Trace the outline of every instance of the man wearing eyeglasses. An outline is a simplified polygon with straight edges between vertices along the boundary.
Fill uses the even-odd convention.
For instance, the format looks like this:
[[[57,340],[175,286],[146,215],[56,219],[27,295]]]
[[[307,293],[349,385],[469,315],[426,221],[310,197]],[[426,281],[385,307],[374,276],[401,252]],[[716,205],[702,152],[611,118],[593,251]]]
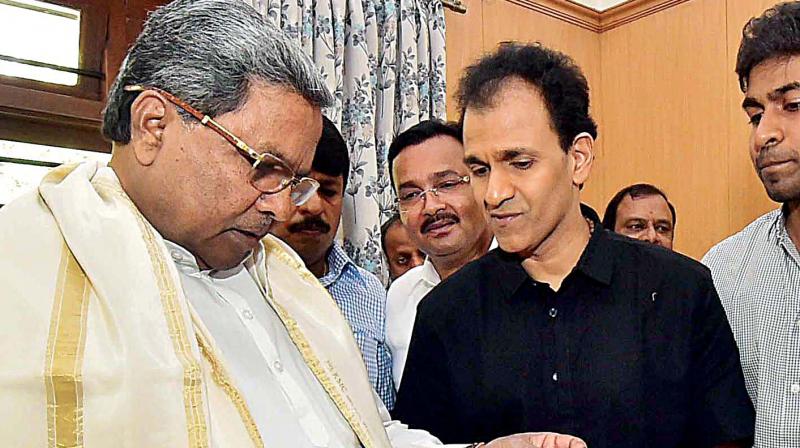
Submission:
[[[322,129],[321,109],[333,100],[308,57],[241,0],[178,0],[152,12],[128,55],[108,96],[102,133],[114,142],[110,167],[91,163],[57,168],[48,174],[37,189],[0,209],[0,417],[0,436],[3,446],[104,447],[428,447],[440,444],[434,436],[392,421],[373,391],[350,328],[330,296],[290,247],[268,234],[274,222],[284,221],[315,193],[320,184],[307,176]],[[489,447],[530,446],[571,446],[575,439],[530,433],[492,442]]]
[[[409,238],[428,256],[423,264],[408,271],[393,282],[388,291],[386,323],[387,340],[392,351],[394,382],[399,388],[418,304],[430,290],[469,262],[478,258],[488,251],[492,241],[492,234],[472,193],[467,167],[463,160],[463,149],[460,130],[457,125],[436,120],[426,120],[398,135],[390,145],[388,157],[393,185],[397,194],[400,217],[408,232]]]

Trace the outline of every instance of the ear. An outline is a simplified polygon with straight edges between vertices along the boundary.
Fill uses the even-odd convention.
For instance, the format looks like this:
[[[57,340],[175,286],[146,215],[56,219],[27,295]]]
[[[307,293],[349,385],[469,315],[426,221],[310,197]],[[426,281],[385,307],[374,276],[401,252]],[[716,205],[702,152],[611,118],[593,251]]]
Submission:
[[[586,182],[589,176],[594,158],[594,140],[587,132],[582,132],[576,136],[570,149],[569,154],[573,161],[572,172],[573,184],[580,187]]]
[[[148,90],[143,90],[131,105],[131,134],[134,154],[139,164],[149,166],[154,162],[162,146],[164,130],[169,121],[180,118],[174,108],[168,106],[168,101],[162,97],[156,92]]]

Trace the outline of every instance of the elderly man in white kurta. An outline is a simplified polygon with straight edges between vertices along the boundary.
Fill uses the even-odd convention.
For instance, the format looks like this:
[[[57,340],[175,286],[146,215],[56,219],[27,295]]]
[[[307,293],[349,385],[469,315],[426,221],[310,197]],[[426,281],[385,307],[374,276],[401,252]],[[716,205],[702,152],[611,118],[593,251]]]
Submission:
[[[322,124],[320,110],[332,99],[310,62],[251,8],[238,0],[179,0],[153,12],[128,55],[109,94],[102,131],[114,144],[110,166],[91,164],[59,167],[47,175],[39,187],[0,210],[0,438],[5,446],[96,447],[425,447],[440,444],[431,434],[394,423],[374,395],[350,329],[329,295],[287,246],[267,234],[273,221],[286,219],[318,186],[307,177]],[[539,435],[500,440],[495,444],[537,443],[547,436],[552,446],[568,446],[570,438]]]

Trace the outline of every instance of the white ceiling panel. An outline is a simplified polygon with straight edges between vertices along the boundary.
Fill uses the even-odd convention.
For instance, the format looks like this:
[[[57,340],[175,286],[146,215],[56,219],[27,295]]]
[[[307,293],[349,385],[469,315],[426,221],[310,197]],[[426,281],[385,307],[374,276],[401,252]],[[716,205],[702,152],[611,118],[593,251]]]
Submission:
[[[581,4],[588,7],[599,11],[603,11],[610,8],[626,2],[627,0],[570,0],[576,3]]]

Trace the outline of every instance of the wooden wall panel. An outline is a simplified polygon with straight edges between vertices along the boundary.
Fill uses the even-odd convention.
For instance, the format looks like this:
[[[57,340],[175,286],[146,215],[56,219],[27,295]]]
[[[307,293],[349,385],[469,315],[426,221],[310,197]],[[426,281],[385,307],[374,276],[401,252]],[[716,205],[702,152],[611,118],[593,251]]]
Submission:
[[[696,258],[702,257],[705,251],[728,234],[729,212],[727,172],[728,153],[726,108],[728,103],[726,91],[730,70],[726,69],[725,18],[725,0],[694,0],[601,34],[602,85],[605,140],[605,191],[607,199],[625,185],[637,182],[652,183],[664,188],[677,210],[676,250]]]
[[[727,134],[729,138],[729,165],[728,182],[731,207],[729,229],[731,234],[740,230],[758,216],[777,207],[768,197],[754,170],[748,154],[748,142],[750,130],[745,113],[741,110],[741,103],[744,97],[738,85],[738,79],[734,72],[737,53],[741,38],[742,27],[752,17],[760,15],[767,8],[775,4],[777,0],[728,0],[727,17],[727,44],[728,54],[725,66],[727,70],[727,86],[729,94],[728,113],[727,121],[728,125]]]
[[[649,182],[663,187],[678,208],[676,249],[698,259],[713,245],[777,205],[769,200],[751,165],[747,152],[749,131],[746,118],[740,108],[742,97],[734,71],[736,55],[744,22],[774,4],[778,0],[699,0],[679,1],[634,0],[653,12],[621,21],[618,27],[600,27],[598,32],[590,31],[567,19],[561,20],[542,13],[533,3],[560,7],[564,0],[544,0],[533,2],[510,0],[470,0],[468,15],[448,14],[448,80],[451,93],[462,69],[479,53],[477,41],[481,40],[483,51],[490,51],[498,42],[507,40],[538,41],[570,54],[585,72],[592,88],[593,115],[600,125],[598,156],[592,177],[584,195],[586,201],[600,211],[619,188],[634,182]],[[599,24],[607,21],[601,12]]]

